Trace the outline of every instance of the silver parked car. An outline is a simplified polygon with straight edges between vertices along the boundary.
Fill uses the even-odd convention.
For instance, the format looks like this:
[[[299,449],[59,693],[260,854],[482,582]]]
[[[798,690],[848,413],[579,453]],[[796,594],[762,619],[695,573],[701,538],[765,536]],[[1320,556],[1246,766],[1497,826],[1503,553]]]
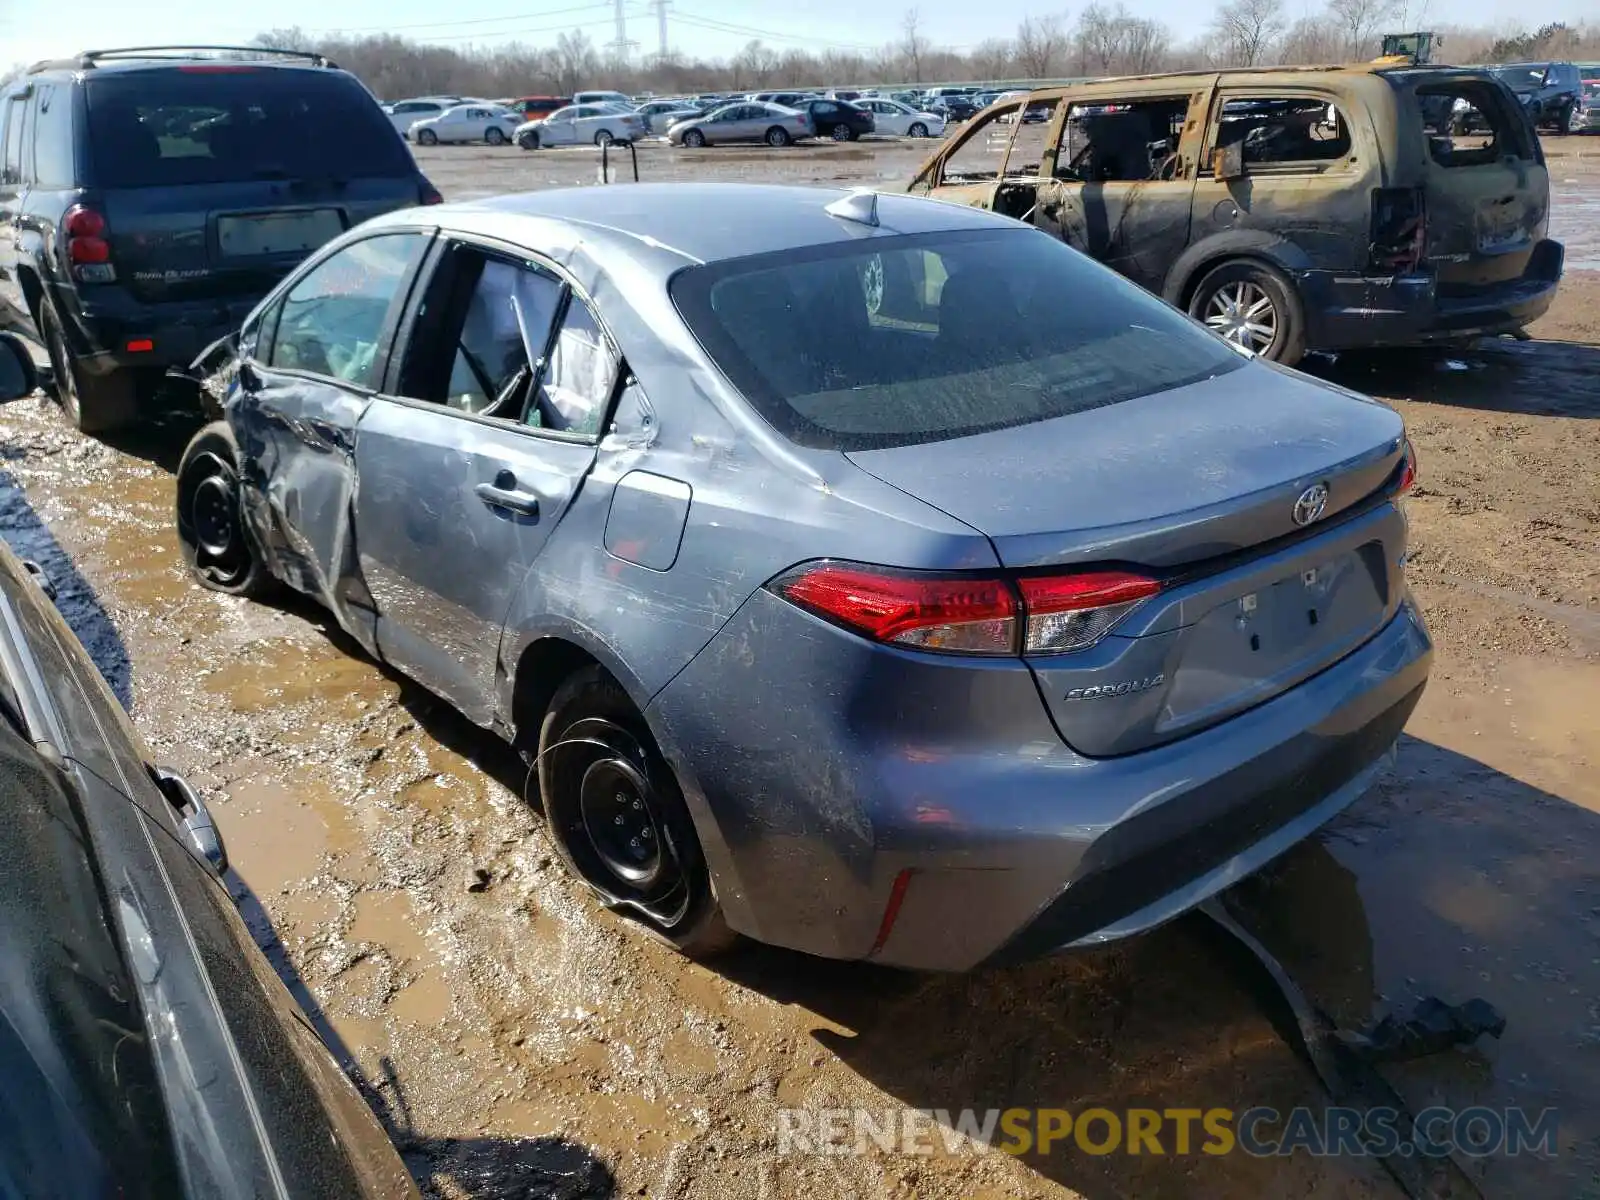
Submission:
[[[1351,802],[1375,777],[1425,686],[1432,644],[1405,582],[1406,524],[1398,503],[1415,470],[1400,418],[1384,405],[1259,361],[1048,235],[993,213],[920,199],[771,186],[650,184],[550,191],[393,213],[351,229],[286,278],[246,321],[232,354],[225,413],[186,448],[177,478],[177,531],[197,579],[223,592],[254,595],[283,584],[317,599],[359,644],[523,749],[560,856],[602,899],[690,953],[710,953],[736,932],[815,954],[945,970],[1107,941],[1162,923],[1278,855]]]
[[[647,132],[654,134],[664,134],[677,122],[699,118],[703,113],[703,109],[675,100],[650,101],[640,106],[635,112],[645,123]]]
[[[717,108],[703,116],[675,124],[669,128],[668,139],[672,144],[696,148],[708,145],[739,142],[762,142],[774,146],[786,146],[799,139],[813,136],[814,132],[810,119],[803,113],[777,105],[759,102],[741,102]]]

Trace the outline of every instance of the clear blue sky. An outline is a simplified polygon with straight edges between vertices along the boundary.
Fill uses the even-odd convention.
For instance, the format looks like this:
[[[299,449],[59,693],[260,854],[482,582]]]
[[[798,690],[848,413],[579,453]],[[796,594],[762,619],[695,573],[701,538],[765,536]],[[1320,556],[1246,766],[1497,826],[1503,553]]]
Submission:
[[[66,0],[0,0],[0,65],[62,55],[92,46],[135,45],[174,41],[231,42],[247,40],[265,26],[301,26],[309,30],[388,31],[446,45],[492,44],[513,40],[549,45],[560,31],[581,28],[599,45],[613,38],[612,4],[605,0],[374,0],[277,0],[265,5],[197,0]],[[673,47],[726,57],[756,35],[778,50],[788,46],[859,48],[878,46],[899,36],[901,18],[912,2],[881,0],[873,4],[808,3],[797,0],[671,0],[669,34]],[[1044,3],[998,9],[964,0],[915,0],[926,34],[938,44],[966,47],[990,36],[1009,36],[1023,15],[1066,10],[1069,17],[1081,6]],[[1428,14],[1432,21],[1469,24],[1538,23],[1553,19],[1576,20],[1597,15],[1597,0],[1551,0],[1548,8],[1518,0],[1430,0]],[[1131,11],[1165,21],[1182,38],[1202,31],[1214,7],[1210,0],[1126,0]],[[628,36],[647,54],[657,48],[657,21],[643,0],[625,0]],[[1289,0],[1294,15],[1321,7],[1313,0]]]

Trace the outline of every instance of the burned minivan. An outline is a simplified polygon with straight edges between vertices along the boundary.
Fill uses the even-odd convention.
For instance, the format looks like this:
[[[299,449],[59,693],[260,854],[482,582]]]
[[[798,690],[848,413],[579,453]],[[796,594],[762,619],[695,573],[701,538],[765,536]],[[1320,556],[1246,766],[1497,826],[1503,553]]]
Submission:
[[[908,191],[999,212],[1033,224],[1122,273],[1254,353],[1291,365],[1306,352],[1456,342],[1518,330],[1548,309],[1560,280],[1564,248],[1548,238],[1549,181],[1538,136],[1509,88],[1484,70],[1371,64],[1332,68],[1278,68],[1115,79],[1037,90],[982,111],[921,168]],[[1479,115],[1473,131],[1459,135],[1433,115],[1465,109]],[[1049,108],[1050,121],[1034,125],[1009,119],[1021,106]]]

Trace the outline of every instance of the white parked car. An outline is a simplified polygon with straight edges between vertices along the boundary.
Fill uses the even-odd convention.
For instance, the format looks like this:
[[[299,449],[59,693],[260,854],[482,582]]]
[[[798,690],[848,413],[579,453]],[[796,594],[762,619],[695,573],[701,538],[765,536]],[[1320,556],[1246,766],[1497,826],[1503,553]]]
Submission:
[[[455,142],[485,142],[491,145],[500,145],[508,142],[521,119],[519,114],[495,106],[475,104],[461,104],[448,109],[438,116],[415,122],[408,136],[420,145]]]
[[[674,123],[700,116],[703,110],[680,101],[668,100],[657,100],[642,105],[635,111],[645,122],[647,132],[654,134],[666,133]]]
[[[524,123],[516,128],[513,138],[520,147],[529,150],[556,146],[584,144],[604,145],[614,141],[632,142],[646,135],[645,119],[633,112],[619,112],[599,105],[575,104],[557,110],[546,117]]]
[[[915,137],[938,137],[943,135],[945,128],[945,119],[937,113],[918,111],[897,101],[885,98],[862,98],[854,102],[856,106],[872,113],[874,117],[874,131],[879,134]]]
[[[384,106],[384,110],[396,130],[404,136],[408,134],[412,125],[421,120],[437,117],[461,101],[452,98],[423,97],[400,101]]]

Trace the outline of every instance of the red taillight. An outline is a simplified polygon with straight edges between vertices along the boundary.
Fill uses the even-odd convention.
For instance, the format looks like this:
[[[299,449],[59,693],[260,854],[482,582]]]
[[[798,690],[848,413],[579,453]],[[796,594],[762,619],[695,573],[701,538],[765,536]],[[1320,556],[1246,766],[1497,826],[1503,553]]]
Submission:
[[[1402,467],[1397,494],[1403,495],[1409,492],[1414,485],[1417,475],[1417,461],[1415,449],[1411,442],[1407,439],[1404,444]]]
[[[109,243],[105,237],[107,226],[104,216],[94,209],[76,204],[65,213],[62,220],[62,229],[66,236],[66,254],[76,276],[86,282],[107,282],[115,277],[109,265],[111,255]]]
[[[145,339],[134,339],[127,341],[125,347],[126,351],[132,353],[151,352],[154,348],[153,339],[143,338]]]
[[[888,569],[825,562],[800,569],[775,582],[773,590],[798,606],[876,640],[921,649],[966,654],[1011,655],[1017,653],[1017,603],[1011,588],[1002,580],[994,578],[918,574]]]
[[[437,205],[443,203],[443,195],[430,183],[425,181],[420,187],[420,201],[422,205]]]
[[[1093,645],[1142,602],[1162,589],[1159,580],[1121,570],[1090,570],[1070,574],[1026,577],[1015,582],[981,575],[927,574],[854,564],[825,562],[799,568],[774,582],[772,589],[796,605],[870,638],[912,648],[950,653],[1001,656],[1065,653]]]
[[[1138,604],[1161,591],[1161,582],[1149,577],[1118,570],[1097,570],[1068,575],[1031,577],[1018,581],[1027,615],[1025,654],[1056,653],[1082,649],[1095,643]]]

